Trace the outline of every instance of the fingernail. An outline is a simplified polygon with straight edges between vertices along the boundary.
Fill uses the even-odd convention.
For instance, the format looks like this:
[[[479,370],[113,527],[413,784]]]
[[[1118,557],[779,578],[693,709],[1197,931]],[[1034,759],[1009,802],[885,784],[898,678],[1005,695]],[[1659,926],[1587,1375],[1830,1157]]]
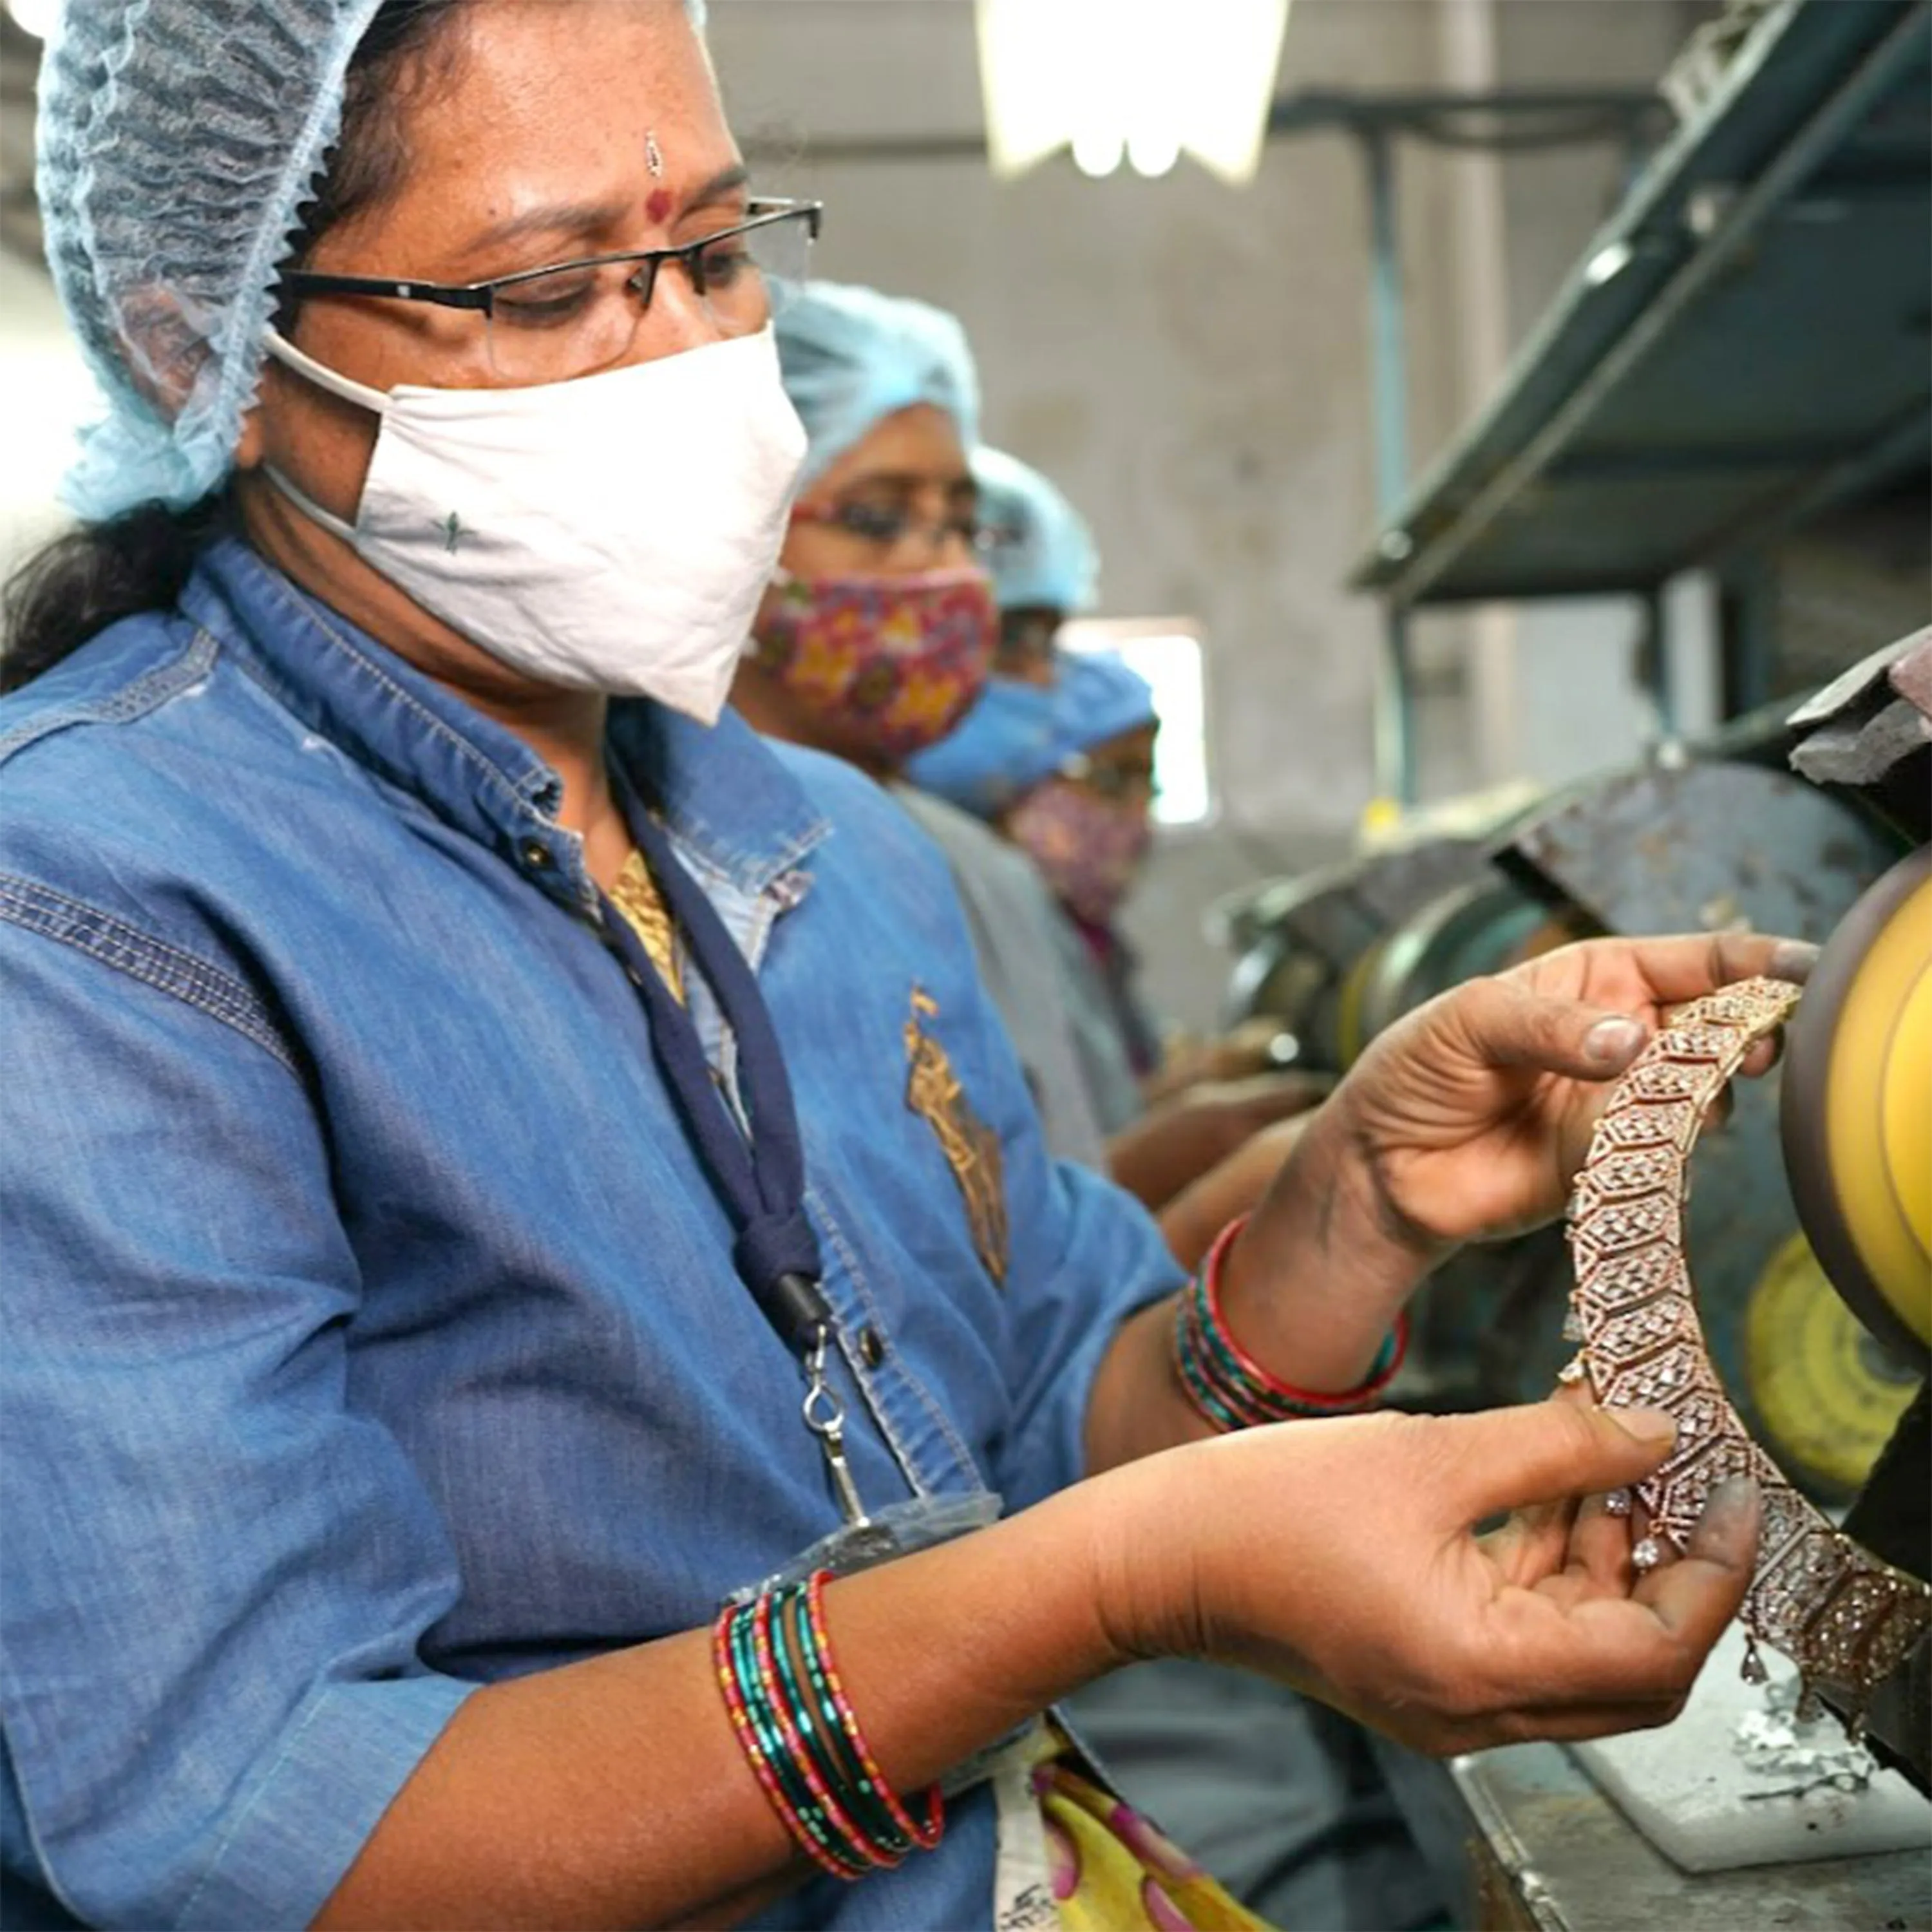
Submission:
[[[1805,982],[1819,956],[1820,948],[1813,944],[1795,940],[1785,940],[1777,944],[1768,964],[1768,976],[1800,984]]]
[[[1704,1520],[1714,1528],[1728,1528],[1744,1520],[1758,1507],[1758,1486],[1750,1476],[1726,1476],[1704,1500]]]
[[[1587,1058],[1601,1064],[1618,1064],[1626,1060],[1640,1048],[1646,1037],[1646,1030],[1640,1022],[1625,1016],[1610,1016],[1600,1020],[1592,1027],[1583,1042]]]
[[[1759,1485],[1749,1476],[1735,1476],[1726,1478],[1714,1486],[1707,1500],[1702,1522],[1712,1532],[1727,1537],[1741,1532],[1749,1525],[1757,1506]]]
[[[1618,1408],[1604,1411],[1630,1436],[1648,1445],[1674,1442],[1677,1432],[1677,1423],[1667,1412],[1648,1408]]]

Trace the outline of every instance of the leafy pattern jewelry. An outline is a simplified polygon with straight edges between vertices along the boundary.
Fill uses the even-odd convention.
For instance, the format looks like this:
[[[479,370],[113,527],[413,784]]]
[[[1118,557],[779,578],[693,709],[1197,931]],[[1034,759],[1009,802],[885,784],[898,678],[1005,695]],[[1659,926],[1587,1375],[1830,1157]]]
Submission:
[[[1712,1487],[1728,1477],[1749,1475],[1760,1484],[1764,1504],[1757,1564],[1739,1615],[1749,1639],[1743,1674],[1762,1682],[1761,1640],[1789,1657],[1800,1670],[1806,1711],[1815,1713],[1819,1689],[1829,1685],[1850,1709],[1847,1727],[1856,1739],[1870,1695],[1932,1628],[1932,1586],[1888,1565],[1840,1532],[1789,1482],[1748,1433],[1710,1362],[1683,1248],[1688,1160],[1705,1117],[1755,1042],[1785,1021],[1800,997],[1797,986],[1761,978],[1737,983],[1688,1006],[1655,1037],[1614,1088],[1569,1203],[1569,1235],[1576,1277],[1566,1331],[1582,1346],[1562,1379],[1584,1384],[1605,1407],[1654,1406],[1672,1414],[1679,1432],[1670,1458],[1634,1491],[1648,1520],[1632,1559],[1642,1570],[1684,1550]]]

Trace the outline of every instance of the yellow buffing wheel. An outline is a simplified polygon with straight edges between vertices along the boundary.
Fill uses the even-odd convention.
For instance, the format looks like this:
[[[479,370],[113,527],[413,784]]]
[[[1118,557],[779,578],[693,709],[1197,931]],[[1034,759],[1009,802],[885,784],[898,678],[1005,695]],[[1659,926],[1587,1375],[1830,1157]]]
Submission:
[[[1865,893],[1831,937],[1790,1026],[1781,1098],[1781,1126],[1786,1166],[1803,1228],[1831,1280],[1870,1330],[1922,1369],[1932,1352],[1932,848],[1903,860]]]
[[[1774,1254],[1750,1292],[1743,1336],[1746,1379],[1766,1442],[1781,1468],[1816,1494],[1847,1501],[1862,1484],[1919,1385],[1917,1376],[1892,1363],[1834,1290],[1802,1234],[1794,1234]]]

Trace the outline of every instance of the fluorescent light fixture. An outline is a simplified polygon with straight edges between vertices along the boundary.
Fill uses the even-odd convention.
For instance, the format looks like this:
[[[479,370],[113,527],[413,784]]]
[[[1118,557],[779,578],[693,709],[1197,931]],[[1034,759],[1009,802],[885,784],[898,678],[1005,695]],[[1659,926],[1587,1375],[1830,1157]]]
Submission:
[[[7,0],[7,10],[22,31],[37,38],[45,40],[53,29],[58,10],[58,0]]]
[[[1146,178],[1157,178],[1171,172],[1179,160],[1181,148],[1179,139],[1170,128],[1141,129],[1129,136],[1126,144],[1126,159],[1136,172]]]
[[[1231,185],[1251,181],[1257,166],[1275,88],[1290,0],[976,0],[979,47],[990,155],[994,174],[1010,179],[1065,147],[1084,172],[1096,176],[1115,172],[1124,160],[1144,176],[1165,175],[1186,152]]]

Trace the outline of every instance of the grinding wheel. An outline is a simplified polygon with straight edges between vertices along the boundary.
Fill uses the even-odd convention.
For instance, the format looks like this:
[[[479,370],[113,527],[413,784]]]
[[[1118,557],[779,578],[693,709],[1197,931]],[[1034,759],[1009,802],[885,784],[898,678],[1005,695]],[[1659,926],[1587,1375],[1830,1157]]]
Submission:
[[[1353,1032],[1343,1036],[1349,1064],[1374,1037],[1432,998],[1475,976],[1501,972],[1586,933],[1587,925],[1536,899],[1505,877],[1495,874],[1462,884],[1426,904],[1390,933],[1352,976]]]
[[[1834,1285],[1869,1329],[1922,1372],[1932,1360],[1932,848],[1904,859],[1866,892],[1837,928],[1818,962],[1789,1031],[1783,1080],[1781,1130],[1785,1161],[1803,1228]]]
[[[1858,1492],[1922,1383],[1865,1330],[1826,1277],[1802,1234],[1793,1234],[1772,1257],[1753,1286],[1744,1312],[1744,1384],[1765,1444],[1786,1473],[1808,1492],[1828,1502],[1846,1502]]]

